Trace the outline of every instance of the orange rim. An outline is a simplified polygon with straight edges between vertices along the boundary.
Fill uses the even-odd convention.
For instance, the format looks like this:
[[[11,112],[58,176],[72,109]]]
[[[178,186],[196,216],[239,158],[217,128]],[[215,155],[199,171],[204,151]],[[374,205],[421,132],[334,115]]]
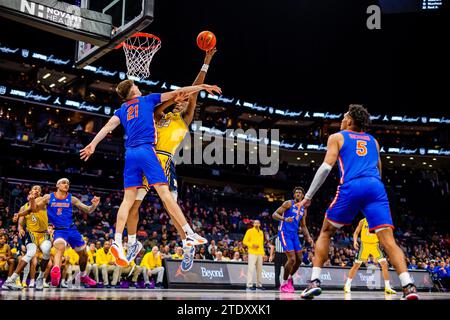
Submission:
[[[132,38],[143,37],[147,38],[151,38],[155,39],[158,43],[159,44],[147,47],[139,47],[131,45],[128,44],[124,41],[115,47],[115,49],[118,49],[124,46],[128,49],[131,50],[147,50],[151,49],[152,50],[159,46],[159,45],[161,42],[160,38],[155,35],[141,32],[137,32],[128,38],[128,39]]]

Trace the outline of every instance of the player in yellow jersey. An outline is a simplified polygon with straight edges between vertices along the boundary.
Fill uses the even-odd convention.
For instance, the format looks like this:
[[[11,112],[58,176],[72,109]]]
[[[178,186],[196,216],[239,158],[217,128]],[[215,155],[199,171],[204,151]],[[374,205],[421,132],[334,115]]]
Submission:
[[[379,263],[381,267],[385,284],[385,294],[396,294],[396,292],[391,288],[389,280],[388,265],[383,253],[380,248],[378,238],[376,234],[369,231],[369,226],[365,217],[359,223],[353,235],[354,241],[354,248],[358,250],[359,249],[357,258],[355,260],[354,264],[349,273],[344,289],[345,293],[351,293],[351,282],[363,262],[367,263],[369,256],[372,255],[375,263]],[[358,236],[361,231],[361,246],[358,245]]]
[[[179,103],[176,105],[172,112],[164,113],[164,110],[174,103],[173,99],[156,107],[154,113],[154,118],[157,123],[157,136],[156,153],[169,183],[169,188],[176,201],[177,199],[177,182],[173,160],[175,152],[189,131],[189,126],[193,119],[195,109],[197,101],[198,92],[189,96],[188,101]],[[146,187],[139,189],[136,199],[130,211],[127,222],[128,234],[128,244],[127,261],[133,261],[142,248],[142,244],[136,240],[137,225],[139,217],[138,211],[141,204],[150,187],[147,182],[145,177],[143,177],[143,185]],[[172,220],[183,242],[184,257],[181,266],[182,271],[187,271],[192,267],[195,249],[186,245],[186,234],[181,226],[177,223],[175,219]],[[206,52],[204,63],[193,84],[198,85],[203,84],[212,58],[217,50],[214,48]]]
[[[47,213],[45,209],[30,213],[29,207],[30,203],[27,203],[21,207],[20,212],[14,215],[13,221],[15,222],[19,219],[19,235],[23,240],[25,237],[26,253],[19,263],[15,271],[5,282],[2,287],[3,289],[18,290],[22,289],[22,286],[19,286],[15,283],[20,274],[26,266],[35,256],[38,248],[40,249],[43,255],[41,262],[41,270],[36,281],[36,290],[43,290],[44,273],[50,258],[50,251],[52,246],[50,241],[50,237],[48,233],[48,220]],[[32,187],[29,198],[36,198],[41,196],[42,189],[38,184]],[[23,221],[25,221],[26,231],[23,228]]]

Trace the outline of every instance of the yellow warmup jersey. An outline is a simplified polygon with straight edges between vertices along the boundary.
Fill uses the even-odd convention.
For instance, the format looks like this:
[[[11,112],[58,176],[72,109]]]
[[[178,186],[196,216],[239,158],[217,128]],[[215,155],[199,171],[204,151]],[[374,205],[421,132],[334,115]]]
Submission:
[[[33,212],[26,216],[25,217],[26,229],[30,232],[47,232],[48,226],[48,220],[47,211],[45,210],[41,210],[37,212]],[[26,203],[24,207],[28,210],[29,204],[30,203]]]
[[[157,138],[156,151],[163,151],[174,155],[176,150],[184,138],[186,134],[189,130],[187,125],[180,113],[174,113],[170,112],[165,115],[157,124]]]
[[[367,220],[368,219],[363,219],[363,226],[361,232],[361,242],[366,243],[375,244],[379,242],[377,235],[374,233],[370,233],[369,230],[369,226]]]

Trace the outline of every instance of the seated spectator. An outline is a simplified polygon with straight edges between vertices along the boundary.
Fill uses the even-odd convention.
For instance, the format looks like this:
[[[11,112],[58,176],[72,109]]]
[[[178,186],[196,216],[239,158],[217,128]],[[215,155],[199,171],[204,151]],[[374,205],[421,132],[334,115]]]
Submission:
[[[215,257],[214,261],[224,261],[223,258],[222,252],[221,251],[217,251],[216,253],[216,257]]]
[[[161,254],[157,246],[154,246],[151,252],[148,252],[143,258],[140,265],[143,269],[144,280],[147,288],[150,288],[150,284],[149,277],[156,275],[157,277],[156,283],[155,287],[163,288],[164,266],[163,268],[162,263]],[[176,249],[182,249],[180,246]]]
[[[120,271],[119,278],[120,281],[120,277],[125,275],[127,278],[132,271],[133,269],[133,275],[131,281],[130,286],[134,287],[138,287],[137,281],[139,276],[143,270],[144,269],[140,266],[136,265],[135,261],[131,261],[127,267],[120,267]],[[124,253],[126,257],[126,251],[124,248]]]
[[[96,263],[96,255],[97,251],[96,247],[94,243],[90,243],[87,251],[88,255],[88,263],[86,268],[86,272],[88,276],[90,275],[91,271],[93,272],[95,281],[98,283],[99,281],[98,265]]]
[[[237,262],[242,262],[242,259],[240,257],[240,253],[238,252],[234,252],[233,259],[230,261]]]
[[[412,258],[410,264],[408,265],[408,269],[411,270],[415,270],[419,268],[417,264],[416,263],[416,259]]]
[[[101,271],[103,282],[106,288],[110,288],[109,281],[109,274],[113,274],[112,285],[116,287],[119,279],[120,271],[120,267],[115,264],[115,260],[110,251],[111,242],[105,241],[101,249],[97,250],[96,257],[96,262],[100,271]]]
[[[79,261],[79,257],[78,255],[73,248],[70,247],[65,250],[64,255],[65,259],[67,262],[67,274],[68,278],[67,282],[69,283],[73,283],[74,281],[75,275],[80,272]]]
[[[172,258],[172,254],[170,252],[170,247],[167,245],[165,245],[162,250],[161,253],[161,258],[164,259]]]
[[[7,272],[9,277],[12,275],[15,269],[15,260],[11,252],[11,249],[8,243],[8,239],[6,235],[1,233],[0,238],[0,272]]]
[[[183,251],[182,247],[177,247],[175,248],[175,252],[172,256],[172,259],[183,259]]]

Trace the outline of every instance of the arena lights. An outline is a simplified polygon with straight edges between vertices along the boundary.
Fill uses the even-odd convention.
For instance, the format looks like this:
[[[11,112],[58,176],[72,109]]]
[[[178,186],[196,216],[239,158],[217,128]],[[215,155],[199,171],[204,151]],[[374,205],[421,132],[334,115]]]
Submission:
[[[210,99],[231,105],[250,109],[265,113],[269,115],[274,114],[289,118],[301,118],[305,119],[309,118],[326,119],[334,120],[339,119],[344,115],[341,113],[318,112],[302,111],[293,111],[280,109],[270,106],[259,105],[256,103],[245,102],[235,98],[225,97],[221,95],[217,96],[200,92],[200,98],[205,99]],[[412,117],[405,115],[386,115],[378,114],[370,116],[372,121],[408,123],[421,123],[450,124],[450,119],[445,117],[440,118],[423,116],[416,117]],[[118,77],[121,81],[126,78],[125,72],[108,70],[102,67],[97,67],[89,65],[82,69],[109,77]],[[68,65],[71,59],[64,60],[57,58],[52,55],[48,56],[35,52],[30,55],[33,58],[60,65]],[[142,79],[135,77],[128,77],[132,80],[150,86],[160,86],[161,89],[175,88],[179,88],[179,86],[167,84],[165,82]],[[22,48],[11,48],[4,46],[0,46],[0,53],[16,54]],[[24,58],[28,58],[29,54],[28,49],[22,49],[21,51]]]
[[[41,78],[44,79],[45,79],[51,76],[51,73],[47,73]]]

